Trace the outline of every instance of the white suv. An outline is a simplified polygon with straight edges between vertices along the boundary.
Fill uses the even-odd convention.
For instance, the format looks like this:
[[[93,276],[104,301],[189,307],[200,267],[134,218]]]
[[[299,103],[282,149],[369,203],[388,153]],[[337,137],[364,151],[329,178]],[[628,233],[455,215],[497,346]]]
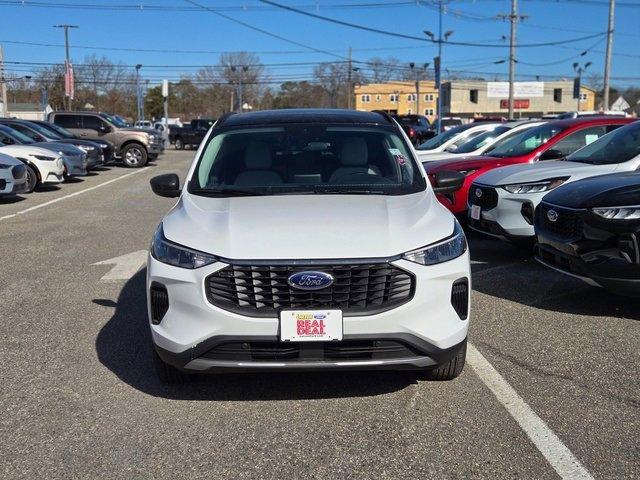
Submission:
[[[381,368],[420,370],[433,379],[455,379],[464,365],[469,318],[470,262],[465,236],[453,216],[437,200],[407,138],[390,116],[381,113],[332,110],[277,110],[233,115],[221,118],[206,136],[187,175],[187,186],[182,191],[176,174],[156,176],[150,184],[157,195],[181,198],[158,227],[152,243],[147,272],[148,310],[157,371],[162,381],[182,381],[185,373],[242,370],[376,369]],[[460,187],[464,176],[446,171],[435,179],[438,191],[446,193]]]
[[[605,127],[601,127],[603,136],[598,138],[597,133],[590,129],[592,142],[568,156],[564,160],[539,162],[502,167],[491,171],[477,178],[469,190],[469,195],[491,197],[490,207],[480,207],[471,203],[469,207],[469,227],[483,233],[516,242],[520,241],[529,242],[535,238],[534,224],[534,211],[542,199],[548,192],[565,183],[593,176],[617,172],[634,171],[640,169],[640,120],[605,134]]]

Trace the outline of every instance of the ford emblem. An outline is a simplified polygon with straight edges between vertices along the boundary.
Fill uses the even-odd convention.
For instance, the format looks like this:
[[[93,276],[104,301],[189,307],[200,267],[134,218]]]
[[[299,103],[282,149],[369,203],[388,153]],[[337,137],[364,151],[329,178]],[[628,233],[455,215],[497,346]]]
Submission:
[[[558,219],[558,213],[554,210],[552,209],[547,212],[547,217],[550,222],[556,222]]]
[[[480,189],[476,189],[475,191],[475,195],[477,198],[481,198],[483,194],[482,190]]]
[[[333,284],[334,280],[333,276],[329,274],[317,271],[304,271],[302,272],[295,273],[288,277],[288,283],[291,287],[302,290],[318,290],[326,288]]]

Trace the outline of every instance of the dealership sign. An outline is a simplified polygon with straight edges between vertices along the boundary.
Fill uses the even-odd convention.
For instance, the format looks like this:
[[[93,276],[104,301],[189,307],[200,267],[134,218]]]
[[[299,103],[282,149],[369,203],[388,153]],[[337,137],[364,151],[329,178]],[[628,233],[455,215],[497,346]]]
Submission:
[[[514,99],[514,108],[517,109],[526,109],[530,108],[530,100],[528,99]],[[502,99],[500,102],[500,108],[503,109],[508,109],[509,107],[509,103],[508,99]]]
[[[519,97],[544,97],[544,82],[514,82],[514,96]],[[509,96],[509,82],[487,82],[487,98],[504,98]]]

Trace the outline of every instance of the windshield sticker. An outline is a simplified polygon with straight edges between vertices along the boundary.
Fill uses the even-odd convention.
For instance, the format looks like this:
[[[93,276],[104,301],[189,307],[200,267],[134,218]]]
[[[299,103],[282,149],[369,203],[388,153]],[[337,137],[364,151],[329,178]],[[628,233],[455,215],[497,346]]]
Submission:
[[[586,135],[585,136],[585,144],[588,145],[597,140],[600,137],[596,134],[588,134]]]
[[[400,166],[404,166],[406,163],[406,159],[399,149],[393,148],[389,149],[389,151]]]

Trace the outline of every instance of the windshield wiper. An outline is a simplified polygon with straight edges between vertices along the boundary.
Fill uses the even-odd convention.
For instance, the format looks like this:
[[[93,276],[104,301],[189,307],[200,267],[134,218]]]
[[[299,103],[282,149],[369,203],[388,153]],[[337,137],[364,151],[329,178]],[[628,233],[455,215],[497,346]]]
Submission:
[[[248,190],[232,188],[217,188],[215,189],[192,189],[191,192],[192,194],[206,196],[214,197],[227,196],[262,196],[266,194],[252,190]]]
[[[384,194],[387,193],[381,190],[361,189],[352,189],[336,187],[335,188],[327,187],[314,187],[313,192],[317,194],[360,194],[364,195],[369,194]]]

